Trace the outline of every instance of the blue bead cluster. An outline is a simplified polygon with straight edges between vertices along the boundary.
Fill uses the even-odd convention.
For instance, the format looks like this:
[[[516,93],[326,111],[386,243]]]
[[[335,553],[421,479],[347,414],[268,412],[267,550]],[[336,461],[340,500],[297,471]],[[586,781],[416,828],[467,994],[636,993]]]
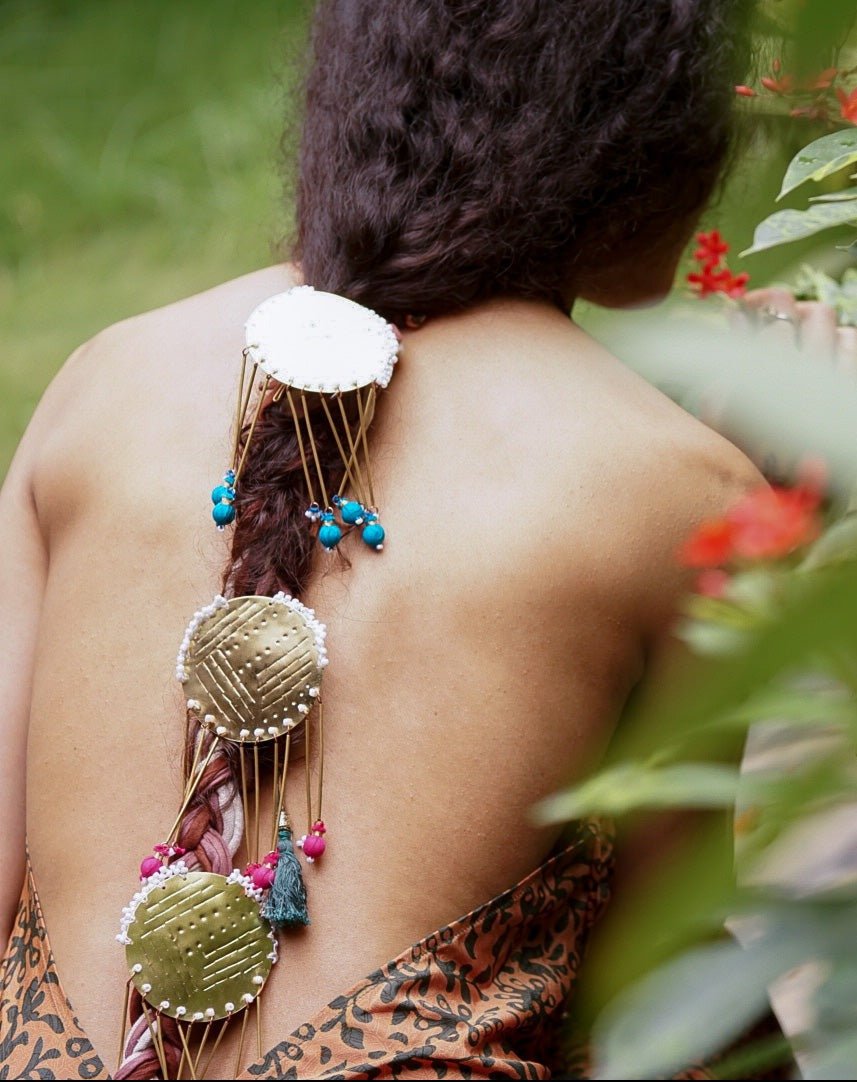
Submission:
[[[236,496],[235,485],[235,473],[234,469],[228,469],[224,475],[222,484],[215,486],[211,493],[211,498],[213,503],[212,518],[220,531],[235,520],[236,514],[234,502]]]
[[[319,523],[318,539],[324,549],[330,553],[338,546],[344,535],[343,527],[363,527],[361,534],[364,543],[378,551],[382,549],[385,536],[385,530],[378,520],[378,514],[368,510],[358,501],[344,499],[338,495],[333,495],[332,506],[324,510],[314,501],[305,511],[305,515],[312,523]],[[336,521],[336,511],[339,513],[340,523]]]

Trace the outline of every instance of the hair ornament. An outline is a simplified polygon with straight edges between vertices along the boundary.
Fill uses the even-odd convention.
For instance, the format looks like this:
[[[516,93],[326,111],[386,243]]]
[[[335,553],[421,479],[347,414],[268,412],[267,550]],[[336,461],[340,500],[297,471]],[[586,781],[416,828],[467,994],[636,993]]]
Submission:
[[[273,596],[216,596],[192,615],[176,657],[175,676],[181,685],[188,728],[183,794],[171,828],[139,863],[140,886],[123,912],[119,936],[128,963],[120,1063],[114,1077],[204,1078],[225,1031],[240,1017],[241,1032],[235,1074],[241,1067],[248,1014],[256,1012],[257,1055],[262,1057],[260,1011],[265,984],[278,956],[277,932],[310,924],[303,868],[320,860],[328,845],[322,811],[324,750],[323,673],[328,664],[325,627],[310,607],[281,591]],[[241,476],[260,416],[273,403],[283,400],[282,417],[293,424],[307,491],[306,520],[324,550],[333,552],[348,533],[357,530],[366,546],[379,552],[386,538],[376,505],[368,438],[378,391],[389,384],[399,352],[399,333],[376,313],[343,297],[300,286],[266,299],[249,316],[239,378],[231,463],[211,493],[213,521],[222,530],[239,517]],[[286,786],[293,741],[303,737],[307,829],[296,840],[286,804]],[[318,448],[319,425],[334,441],[323,469]],[[200,838],[198,820],[217,823]]]
[[[399,355],[401,334],[377,313],[349,299],[306,286],[297,286],[264,300],[252,312],[245,325],[246,342],[240,376],[232,464],[212,492],[214,522],[221,530],[236,520],[235,495],[257,420],[268,403],[285,397],[294,426],[307,490],[306,520],[317,529],[318,542],[325,551],[334,552],[346,534],[362,525],[361,537],[370,549],[382,550],[385,536],[376,503],[367,435],[374,415],[377,391],[388,387]],[[317,448],[318,425],[329,428],[339,455],[341,472],[331,477],[322,467]],[[258,393],[251,411],[254,386]]]

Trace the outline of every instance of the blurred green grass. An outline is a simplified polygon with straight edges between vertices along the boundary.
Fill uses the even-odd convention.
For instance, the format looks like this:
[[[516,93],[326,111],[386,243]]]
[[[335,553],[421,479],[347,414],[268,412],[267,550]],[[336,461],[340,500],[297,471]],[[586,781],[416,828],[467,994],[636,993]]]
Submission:
[[[271,262],[275,243],[289,230],[289,216],[281,185],[280,136],[294,108],[293,78],[299,69],[311,0],[68,0],[0,0],[0,108],[3,121],[0,191],[0,479],[42,391],[67,355],[80,343],[117,319],[166,303]],[[704,224],[721,228],[732,245],[732,269],[751,271],[754,284],[790,275],[801,258],[820,248],[817,241],[741,261],[734,255],[751,242],[754,225],[770,212],[786,162],[813,134],[805,124],[781,119],[753,119],[741,162]],[[627,317],[596,311],[585,314],[593,331]],[[826,236],[822,251],[836,252]]]
[[[293,102],[288,87],[305,34],[306,5],[298,0],[184,0],[180,3],[158,0],[0,0],[0,105],[4,121],[0,169],[0,478],[43,390],[65,358],[78,344],[118,319],[182,297],[270,262],[274,243],[289,229],[281,191],[279,139]]]

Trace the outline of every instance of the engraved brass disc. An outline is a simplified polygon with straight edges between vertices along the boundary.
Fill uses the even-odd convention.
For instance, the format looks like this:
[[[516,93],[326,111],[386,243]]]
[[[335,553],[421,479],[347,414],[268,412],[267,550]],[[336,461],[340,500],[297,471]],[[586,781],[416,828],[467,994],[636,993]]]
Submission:
[[[192,635],[185,662],[187,677],[184,687],[189,700],[199,702],[199,716],[213,715],[215,728],[225,728],[224,738],[242,743],[273,740],[298,725],[316,701],[322,671],[315,634],[300,613],[275,598],[252,596],[234,598],[199,624]]]
[[[187,1021],[222,1019],[248,1005],[245,996],[257,997],[270,972],[273,961],[267,956],[274,950],[267,925],[261,916],[258,903],[246,895],[240,884],[230,883],[219,874],[192,871],[185,876],[177,875],[153,889],[137,908],[127,933],[132,942],[125,949],[133,983],[147,1002],[169,1016]]]

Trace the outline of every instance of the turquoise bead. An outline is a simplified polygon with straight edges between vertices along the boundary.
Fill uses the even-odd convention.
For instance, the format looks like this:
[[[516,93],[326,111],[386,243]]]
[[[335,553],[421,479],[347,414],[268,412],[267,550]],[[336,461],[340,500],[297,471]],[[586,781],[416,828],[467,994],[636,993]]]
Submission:
[[[341,504],[340,510],[342,521],[350,525],[358,525],[363,522],[364,513],[364,509],[360,503],[352,499]]]
[[[235,499],[235,489],[222,484],[215,487],[211,493],[211,499],[214,504],[218,504],[222,501],[231,501]]]
[[[216,524],[220,527],[225,526],[233,522],[236,516],[236,512],[234,507],[231,503],[221,502],[214,506],[212,510],[212,516]]]
[[[340,527],[334,523],[330,522],[325,522],[319,529],[318,537],[320,542],[325,549],[331,550],[337,546],[342,537],[342,531]]]
[[[376,522],[371,522],[364,527],[362,533],[362,540],[369,546],[379,550],[382,546],[385,538],[385,531],[382,525]]]

